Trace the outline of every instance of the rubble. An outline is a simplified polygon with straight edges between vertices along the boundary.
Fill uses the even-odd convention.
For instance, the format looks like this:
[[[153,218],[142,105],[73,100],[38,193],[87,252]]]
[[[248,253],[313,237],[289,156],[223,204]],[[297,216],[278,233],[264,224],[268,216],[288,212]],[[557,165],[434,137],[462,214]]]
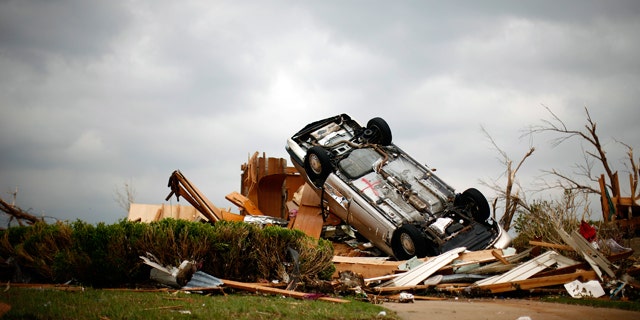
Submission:
[[[569,234],[559,230],[565,244],[530,241],[530,247],[518,253],[513,248],[466,251],[464,247],[452,249],[437,256],[398,261],[383,255],[366,241],[358,241],[349,227],[321,207],[319,197],[305,184],[294,183],[297,189],[289,195],[286,202],[281,202],[282,208],[275,206],[268,207],[264,198],[258,199],[257,185],[273,189],[260,181],[279,181],[278,189],[291,191],[284,184],[287,177],[296,180],[294,172],[283,170],[282,162],[251,157],[252,165],[243,165],[245,169],[255,170],[254,174],[242,174],[255,180],[251,183],[254,200],[263,202],[264,211],[248,197],[234,192],[226,198],[239,207],[241,214],[234,214],[216,207],[202,195],[180,174],[180,181],[189,186],[190,191],[172,187],[172,194],[179,195],[210,213],[199,215],[211,220],[223,220],[232,215],[231,220],[256,220],[301,230],[311,237],[329,237],[334,239],[336,247],[345,246],[340,255],[336,254],[333,260],[336,270],[330,285],[318,285],[326,294],[339,295],[354,295],[364,300],[376,303],[382,300],[404,302],[444,295],[484,296],[490,294],[498,294],[541,291],[554,292],[564,292],[576,298],[589,298],[605,296],[604,291],[609,290],[611,298],[623,297],[625,289],[637,290],[637,281],[611,262],[624,260],[633,254],[633,250],[621,246],[611,239],[590,242],[577,230]],[[333,299],[326,296],[221,279],[221,286],[248,291],[290,296],[301,299],[316,298],[329,301]],[[258,164],[278,163],[277,179],[270,179],[265,168],[257,170]],[[583,261],[577,261],[559,253],[561,251],[575,252]],[[599,244],[607,249],[611,255],[607,257],[597,249]],[[629,271],[637,274],[638,266],[633,263]],[[625,280],[617,279],[623,274]]]
[[[178,170],[174,171],[169,180],[171,191],[167,199],[173,196],[184,199],[193,206],[163,204],[159,205],[132,204],[128,219],[143,222],[157,221],[166,217],[214,223],[221,220],[242,221],[263,225],[275,225],[300,230],[312,238],[331,238],[334,242],[334,258],[335,272],[330,282],[300,283],[295,274],[281,283],[249,283],[217,278],[199,270],[198,261],[183,261],[180,266],[164,266],[151,256],[141,257],[145,264],[151,266],[150,279],[175,290],[198,292],[229,289],[291,297],[298,299],[313,299],[341,303],[350,301],[335,296],[354,296],[358,299],[375,303],[382,301],[410,302],[423,299],[440,299],[447,296],[462,296],[479,297],[496,294],[546,292],[563,293],[579,299],[592,298],[626,299],[631,295],[636,297],[640,284],[635,278],[640,272],[637,260],[631,259],[634,250],[620,245],[612,239],[586,239],[582,233],[590,233],[587,227],[567,233],[558,228],[564,244],[530,240],[529,247],[518,252],[513,248],[467,251],[465,247],[458,247],[430,257],[397,260],[385,255],[369,242],[358,237],[352,228],[321,205],[322,199],[281,159],[258,157],[256,152],[243,167],[242,193],[233,192],[225,197],[239,209],[239,213],[217,207],[209,200]]]

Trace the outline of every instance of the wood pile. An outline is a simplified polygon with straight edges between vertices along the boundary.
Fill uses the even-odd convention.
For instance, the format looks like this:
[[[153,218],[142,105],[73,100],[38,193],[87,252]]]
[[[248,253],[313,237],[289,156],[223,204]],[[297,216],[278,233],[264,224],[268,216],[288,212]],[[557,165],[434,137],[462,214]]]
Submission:
[[[414,299],[428,297],[452,295],[483,296],[509,292],[518,293],[549,292],[574,294],[578,297],[598,297],[608,294],[610,298],[622,298],[622,293],[617,288],[622,287],[635,292],[640,288],[640,283],[633,278],[638,272],[640,265],[629,258],[634,254],[633,250],[627,249],[605,257],[588,242],[577,231],[569,235],[564,232],[563,237],[568,245],[560,245],[532,240],[530,248],[517,254],[513,248],[502,250],[497,249],[468,252],[461,248],[453,249],[438,256],[408,261],[393,261],[379,257],[356,257],[334,256],[334,263],[338,275],[344,272],[353,272],[361,276],[365,284],[364,291],[372,295],[372,299],[377,301],[384,299],[398,301],[400,293],[411,293]],[[569,252],[567,255],[578,257],[574,259],[561,254],[557,251]]]

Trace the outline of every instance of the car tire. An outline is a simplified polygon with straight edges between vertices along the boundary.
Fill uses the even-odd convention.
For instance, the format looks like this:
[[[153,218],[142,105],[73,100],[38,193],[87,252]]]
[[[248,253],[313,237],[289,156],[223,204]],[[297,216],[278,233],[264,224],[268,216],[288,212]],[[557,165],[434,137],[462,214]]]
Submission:
[[[472,219],[479,222],[483,222],[487,220],[490,216],[490,207],[484,195],[478,190],[474,188],[469,188],[456,198],[456,205],[465,209],[471,214]]]
[[[385,146],[391,144],[392,140],[392,134],[389,126],[387,122],[383,119],[379,117],[376,117],[369,120],[367,124],[367,130],[371,131],[372,136],[369,140],[370,144],[371,143],[379,144]]]
[[[304,162],[304,168],[309,179],[317,188],[321,188],[330,173],[333,172],[333,166],[330,153],[325,148],[318,146],[314,146],[308,150]]]
[[[420,258],[428,255],[434,249],[428,246],[428,241],[420,230],[415,226],[411,224],[404,224],[394,232],[392,239],[392,248],[394,256],[398,260],[406,260],[416,256]]]

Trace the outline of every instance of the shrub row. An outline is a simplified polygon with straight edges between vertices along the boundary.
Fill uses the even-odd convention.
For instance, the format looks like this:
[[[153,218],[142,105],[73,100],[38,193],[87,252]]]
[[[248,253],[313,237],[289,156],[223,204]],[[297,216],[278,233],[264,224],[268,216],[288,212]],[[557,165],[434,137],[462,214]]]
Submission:
[[[150,267],[146,266],[139,257],[151,252],[163,265],[177,266],[184,260],[196,260],[204,272],[223,279],[253,282],[263,280],[286,280],[295,275],[302,280],[329,279],[334,270],[332,262],[333,248],[329,241],[310,238],[300,231],[273,226],[264,227],[238,222],[223,221],[211,224],[172,219],[165,219],[147,224],[123,220],[111,225],[102,223],[94,225],[79,221],[71,223],[59,222],[54,224],[38,223],[31,226],[15,227],[0,231],[0,257],[5,259],[12,258],[24,273],[30,273],[32,281],[62,283],[71,280],[96,287],[133,286],[148,279]]]

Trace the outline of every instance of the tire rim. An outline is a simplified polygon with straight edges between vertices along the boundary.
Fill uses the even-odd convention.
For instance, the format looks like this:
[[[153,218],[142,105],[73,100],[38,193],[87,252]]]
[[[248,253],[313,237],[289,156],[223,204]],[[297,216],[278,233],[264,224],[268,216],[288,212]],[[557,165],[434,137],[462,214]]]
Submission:
[[[322,170],[322,165],[317,155],[313,154],[312,153],[309,157],[309,164],[312,171],[316,174],[321,174]]]
[[[402,247],[406,253],[410,255],[414,255],[415,253],[415,245],[409,234],[403,233],[400,236],[400,242]]]

